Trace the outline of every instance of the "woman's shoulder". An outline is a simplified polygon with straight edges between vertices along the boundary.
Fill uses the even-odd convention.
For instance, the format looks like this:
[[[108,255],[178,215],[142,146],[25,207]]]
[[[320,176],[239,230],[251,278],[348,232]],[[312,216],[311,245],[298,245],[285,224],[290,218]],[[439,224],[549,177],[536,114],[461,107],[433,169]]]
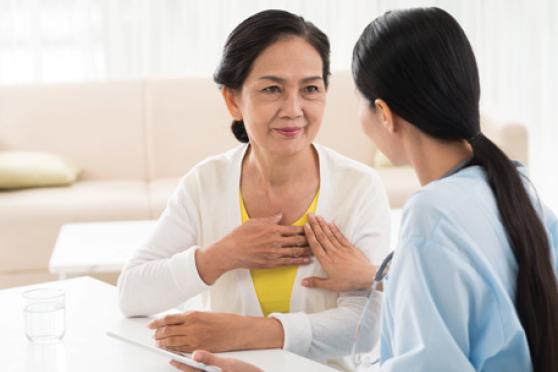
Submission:
[[[412,219],[423,224],[428,221],[435,225],[440,219],[460,219],[473,216],[477,219],[487,218],[498,219],[497,206],[493,192],[486,178],[486,174],[481,166],[475,165],[463,169],[455,174],[431,182],[413,194],[405,204],[403,211],[403,218]],[[529,194],[534,194],[526,180],[525,186]],[[518,171],[526,178],[524,167],[518,167]],[[537,198],[533,198],[534,203]]]
[[[472,197],[475,199],[491,196],[491,192],[483,170],[480,166],[475,165],[466,168],[450,176],[441,178],[431,182],[421,188],[411,196],[405,206],[407,208],[420,206],[422,208],[431,207],[448,209],[448,204],[456,204],[463,203],[465,199]]]

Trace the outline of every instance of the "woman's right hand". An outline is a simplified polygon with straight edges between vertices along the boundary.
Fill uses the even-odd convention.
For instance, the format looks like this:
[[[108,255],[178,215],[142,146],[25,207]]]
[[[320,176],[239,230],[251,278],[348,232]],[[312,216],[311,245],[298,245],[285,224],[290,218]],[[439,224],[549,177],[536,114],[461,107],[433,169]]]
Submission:
[[[207,247],[198,249],[196,253],[196,262],[198,271],[202,279],[208,284],[213,284],[216,279],[228,271],[240,268],[252,269],[263,268],[272,268],[284,266],[309,264],[312,253],[305,235],[303,227],[278,225],[283,215],[279,214],[274,216],[263,218],[255,218],[251,219],[237,228],[220,240]]]
[[[219,357],[206,351],[195,351],[192,357],[195,361],[203,363],[209,366],[218,367],[223,372],[262,372],[262,370],[253,365],[236,359]],[[200,370],[188,366],[179,362],[173,360],[169,363],[179,370],[187,372],[195,372]]]

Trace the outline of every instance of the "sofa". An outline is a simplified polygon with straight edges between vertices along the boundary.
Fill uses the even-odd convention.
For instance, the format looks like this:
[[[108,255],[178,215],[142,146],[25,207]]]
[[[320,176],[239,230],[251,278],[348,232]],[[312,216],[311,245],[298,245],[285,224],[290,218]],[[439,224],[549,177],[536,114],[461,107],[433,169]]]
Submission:
[[[68,84],[13,86],[0,86],[0,150],[35,150],[61,155],[83,169],[80,179],[71,186],[39,188],[0,192],[0,288],[54,278],[48,274],[48,261],[60,228],[64,223],[118,220],[156,219],[164,209],[166,201],[181,177],[195,164],[208,156],[222,152],[237,145],[229,129],[230,120],[219,91],[210,78],[99,82]],[[340,72],[332,75],[325,118],[317,142],[330,147],[345,155],[376,167],[384,181],[392,208],[399,208],[420,185],[410,167],[393,167],[380,161],[374,145],[362,134],[358,119],[358,99],[350,73]],[[512,157],[526,163],[527,157],[527,130],[519,124],[489,121],[483,122],[484,131]]]

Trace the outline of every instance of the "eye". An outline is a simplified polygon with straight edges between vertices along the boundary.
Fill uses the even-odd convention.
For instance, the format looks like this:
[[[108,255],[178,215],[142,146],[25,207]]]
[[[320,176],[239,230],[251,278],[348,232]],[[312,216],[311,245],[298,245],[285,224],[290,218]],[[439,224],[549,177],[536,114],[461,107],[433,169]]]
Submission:
[[[304,88],[304,92],[307,93],[316,93],[320,92],[320,90],[318,86],[314,85],[309,85]]]
[[[276,86],[270,86],[263,89],[261,91],[265,93],[272,94],[280,93],[280,91],[281,91],[279,87],[275,85]]]

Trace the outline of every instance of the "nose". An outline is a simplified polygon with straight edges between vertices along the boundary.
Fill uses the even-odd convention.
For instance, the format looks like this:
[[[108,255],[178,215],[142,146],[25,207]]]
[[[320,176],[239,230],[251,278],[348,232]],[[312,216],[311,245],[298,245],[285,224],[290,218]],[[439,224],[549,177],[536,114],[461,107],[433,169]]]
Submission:
[[[299,118],[299,117],[303,116],[303,112],[301,98],[297,92],[290,92],[286,94],[282,104],[282,116],[289,119]]]

